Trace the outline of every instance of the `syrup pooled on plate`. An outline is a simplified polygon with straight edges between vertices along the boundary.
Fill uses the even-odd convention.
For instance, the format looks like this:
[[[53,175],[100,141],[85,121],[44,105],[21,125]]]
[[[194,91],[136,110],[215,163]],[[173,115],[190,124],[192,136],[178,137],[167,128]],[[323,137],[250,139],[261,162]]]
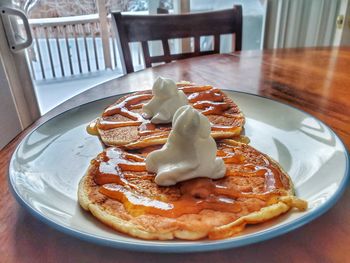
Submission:
[[[123,203],[125,209],[131,214],[135,216],[143,214],[152,214],[172,218],[176,218],[186,214],[197,214],[206,209],[231,213],[248,213],[260,210],[264,205],[276,203],[280,196],[287,195],[290,188],[289,181],[277,165],[271,162],[264,155],[247,145],[240,144],[234,146],[219,142],[217,155],[223,158],[227,168],[226,174],[224,178],[216,180],[205,178],[198,178],[182,182],[170,187],[158,186],[154,181],[154,174],[146,172],[145,157],[148,152],[155,149],[145,149],[130,153],[115,147],[108,148],[95,159],[91,161],[91,170],[96,184],[100,185],[100,193],[108,197]]]

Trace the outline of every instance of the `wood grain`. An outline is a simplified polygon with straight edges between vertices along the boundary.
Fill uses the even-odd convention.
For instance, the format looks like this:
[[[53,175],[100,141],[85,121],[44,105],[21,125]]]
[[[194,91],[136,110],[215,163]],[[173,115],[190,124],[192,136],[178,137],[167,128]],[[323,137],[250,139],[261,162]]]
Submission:
[[[65,110],[90,101],[119,93],[149,88],[156,77],[160,75],[178,80],[188,80],[198,83],[211,84],[224,89],[237,90],[257,94],[287,103],[312,114],[323,121],[335,130],[349,148],[350,146],[350,48],[331,49],[324,48],[320,49],[297,49],[256,52],[245,52],[233,54],[205,56],[176,62],[135,73],[104,83],[69,100],[40,119],[0,151],[0,175],[2,182],[0,186],[1,195],[0,202],[0,262],[140,262],[236,262],[348,262],[350,255],[349,247],[350,241],[350,192],[348,188],[338,203],[325,214],[307,225],[292,232],[271,240],[240,248],[214,252],[183,255],[175,254],[159,254],[124,251],[96,245],[82,241],[57,231],[36,219],[18,205],[9,190],[7,179],[8,164],[12,153],[17,145],[27,133],[42,123]]]

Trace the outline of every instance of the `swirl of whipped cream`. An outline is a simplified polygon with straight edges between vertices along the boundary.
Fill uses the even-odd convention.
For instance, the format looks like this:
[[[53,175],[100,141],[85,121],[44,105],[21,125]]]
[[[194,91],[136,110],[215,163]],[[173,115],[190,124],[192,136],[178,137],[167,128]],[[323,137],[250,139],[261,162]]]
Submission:
[[[170,123],[177,109],[183,106],[188,104],[188,100],[184,92],[178,90],[176,84],[173,80],[165,78],[158,77],[153,85],[152,92],[154,96],[148,103],[143,106],[143,112],[145,118],[151,118],[151,122],[156,124],[163,123]]]
[[[173,128],[166,143],[161,149],[151,152],[146,159],[146,165],[147,171],[156,173],[155,181],[158,185],[165,186],[173,185],[181,181],[199,177],[206,177],[216,179],[223,177],[226,171],[226,168],[222,158],[216,158],[217,149],[215,141],[211,136],[211,126],[207,117],[206,117],[189,105],[185,105],[177,110],[173,118]]]

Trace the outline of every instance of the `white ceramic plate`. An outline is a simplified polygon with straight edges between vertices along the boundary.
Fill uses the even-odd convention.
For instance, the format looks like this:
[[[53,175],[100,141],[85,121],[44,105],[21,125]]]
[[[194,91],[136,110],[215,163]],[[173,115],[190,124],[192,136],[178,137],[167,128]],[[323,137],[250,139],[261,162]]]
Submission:
[[[118,233],[104,226],[80,208],[77,202],[77,193],[78,183],[89,165],[89,161],[102,151],[102,147],[97,137],[88,135],[85,130],[86,125],[100,114],[106,106],[113,102],[117,97],[109,98],[89,103],[68,111],[46,122],[24,138],[13,155],[9,170],[10,183],[17,200],[33,214],[40,219],[59,230],[89,241],[116,247],[136,250],[166,252],[183,252],[204,251],[236,247],[268,239],[285,233],[303,225],[319,216],[333,206],[344,190],[349,174],[348,168],[349,158],[343,143],[333,131],[319,120],[295,108],[264,98],[243,93],[227,91],[228,95],[237,103],[246,116],[246,134],[251,140],[251,145],[278,161],[289,174],[294,182],[297,196],[308,201],[309,209],[305,212],[291,212],[275,220],[259,225],[248,227],[241,235],[224,240],[214,241],[204,240],[192,242],[180,241],[146,241],[133,238]]]

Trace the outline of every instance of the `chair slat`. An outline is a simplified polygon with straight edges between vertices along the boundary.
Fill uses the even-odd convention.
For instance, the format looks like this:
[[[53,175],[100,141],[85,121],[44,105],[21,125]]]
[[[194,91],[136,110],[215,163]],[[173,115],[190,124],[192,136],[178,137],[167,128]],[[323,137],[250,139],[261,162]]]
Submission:
[[[170,52],[169,44],[167,39],[162,39],[162,43],[164,52],[164,61],[168,63],[172,61],[171,55]]]
[[[149,48],[148,43],[147,41],[143,41],[141,42],[143,53],[145,65],[147,67],[152,67],[152,63],[151,62]]]
[[[200,36],[195,36],[194,39],[194,52],[196,55],[200,55]]]
[[[220,35],[216,35],[218,34],[214,35],[214,49],[215,53],[219,53],[220,51]]]
[[[119,37],[123,57],[122,55],[123,61],[124,59],[126,73],[129,73],[134,72],[134,68],[132,62],[132,58],[130,50],[129,43],[130,42],[127,37],[127,35],[125,31],[125,27],[122,16],[120,12],[116,12],[118,13],[113,14],[113,18],[114,18],[117,29],[119,35],[116,37]]]

